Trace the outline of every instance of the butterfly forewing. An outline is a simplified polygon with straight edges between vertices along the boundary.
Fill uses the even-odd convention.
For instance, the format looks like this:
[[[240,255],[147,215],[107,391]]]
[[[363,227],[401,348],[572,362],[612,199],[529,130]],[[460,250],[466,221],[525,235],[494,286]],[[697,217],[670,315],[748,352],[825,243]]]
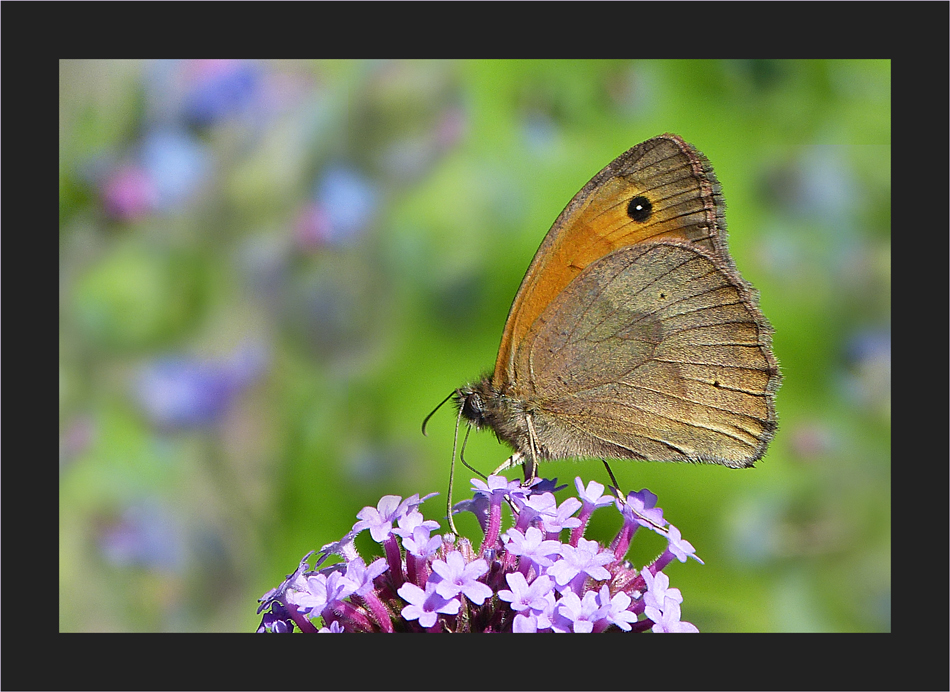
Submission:
[[[572,280],[593,262],[620,248],[659,238],[677,239],[696,244],[730,264],[725,248],[723,206],[718,183],[705,157],[676,135],[663,135],[633,147],[602,170],[574,197],[555,222],[532,261],[512,305],[504,331],[493,378],[494,385],[502,390],[510,383],[512,375],[512,345],[519,343],[543,311]]]

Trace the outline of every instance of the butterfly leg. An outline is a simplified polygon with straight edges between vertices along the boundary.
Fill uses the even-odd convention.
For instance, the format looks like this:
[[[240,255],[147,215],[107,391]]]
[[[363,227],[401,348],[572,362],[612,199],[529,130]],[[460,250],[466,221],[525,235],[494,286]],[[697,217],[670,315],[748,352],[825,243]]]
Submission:
[[[503,471],[520,464],[524,465],[525,480],[526,484],[537,477],[538,461],[537,445],[536,441],[537,437],[534,428],[531,416],[529,414],[526,418],[529,436],[529,446],[530,456],[522,451],[518,451],[513,454],[501,465],[493,471],[492,475],[496,475]]]
[[[493,471],[491,475],[497,475],[501,472],[518,465],[524,463],[524,453],[519,451],[510,456],[505,462]]]
[[[538,465],[537,440],[537,435],[533,425],[532,415],[528,414],[526,420],[529,436],[530,458],[529,463],[525,463],[524,475],[525,477],[525,484],[531,483],[537,476]]]

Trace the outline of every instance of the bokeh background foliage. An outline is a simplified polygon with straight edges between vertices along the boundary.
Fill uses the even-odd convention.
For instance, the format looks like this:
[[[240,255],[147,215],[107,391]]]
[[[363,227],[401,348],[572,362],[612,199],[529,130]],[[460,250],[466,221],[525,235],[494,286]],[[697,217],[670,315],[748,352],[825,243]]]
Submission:
[[[60,68],[60,629],[67,631],[252,631],[257,597],[292,571],[303,554],[344,535],[359,509],[386,494],[443,493],[421,507],[428,518],[441,519],[455,420],[449,407],[436,414],[423,438],[420,421],[448,392],[492,368],[505,317],[524,270],[553,219],[587,180],[623,150],[660,132],[676,132],[707,153],[724,187],[732,251],[743,274],[759,288],[785,378],[777,400],[781,426],[767,456],[754,470],[647,463],[612,464],[625,490],[647,487],[707,563],[671,567],[672,582],[684,593],[683,617],[705,631],[888,631],[890,616],[890,64],[859,61],[62,61]],[[470,437],[466,458],[487,473],[509,453],[486,433]],[[599,461],[546,464],[546,476],[607,480]],[[591,523],[596,538],[611,537],[619,520],[602,509]],[[645,536],[635,541],[631,558],[640,565],[662,548]]]

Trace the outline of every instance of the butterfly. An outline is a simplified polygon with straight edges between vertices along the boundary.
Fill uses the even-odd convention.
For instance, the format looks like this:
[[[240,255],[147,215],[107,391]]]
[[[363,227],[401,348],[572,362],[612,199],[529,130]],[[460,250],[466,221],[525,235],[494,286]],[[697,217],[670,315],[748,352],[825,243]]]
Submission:
[[[736,468],[749,467],[764,454],[776,429],[775,394],[782,380],[771,343],[772,329],[759,307],[757,291],[741,277],[728,251],[723,199],[719,183],[706,156],[675,134],[665,134],[640,143],[613,160],[581,189],[553,223],[528,268],[509,311],[493,373],[452,392],[459,415],[477,429],[489,428],[515,451],[495,473],[523,463],[526,481],[535,477],[540,461],[576,457],[710,463]]]

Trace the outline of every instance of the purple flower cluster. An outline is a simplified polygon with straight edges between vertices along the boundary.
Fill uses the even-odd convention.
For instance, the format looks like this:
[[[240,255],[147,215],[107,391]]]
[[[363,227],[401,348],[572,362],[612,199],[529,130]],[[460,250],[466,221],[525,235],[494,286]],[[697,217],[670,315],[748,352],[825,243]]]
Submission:
[[[701,562],[679,531],[664,520],[654,494],[645,489],[620,499],[604,495],[604,486],[591,480],[585,489],[580,478],[574,479],[578,494],[558,505],[554,495],[556,480],[537,479],[529,485],[492,475],[484,481],[472,479],[474,498],[455,505],[455,511],[472,511],[478,519],[485,536],[477,552],[468,540],[451,534],[431,535],[440,524],[424,518],[417,508],[434,494],[405,498],[389,495],[358,513],[359,520],[341,541],[322,547],[314,569],[309,569],[310,552],[280,586],[263,595],[258,613],[264,613],[258,632],[341,632],[599,632],[610,631],[697,632],[697,627],[680,619],[682,596],[662,571],[674,558],[684,563],[689,556]],[[638,570],[624,559],[636,530],[644,526],[668,539],[667,549],[650,564]],[[582,536],[594,509],[613,504],[623,516],[623,526],[607,547]],[[356,549],[353,539],[367,529],[386,555],[367,565]],[[515,516],[514,525],[501,533],[502,504],[510,505]],[[344,561],[320,568],[330,555],[339,555]]]

